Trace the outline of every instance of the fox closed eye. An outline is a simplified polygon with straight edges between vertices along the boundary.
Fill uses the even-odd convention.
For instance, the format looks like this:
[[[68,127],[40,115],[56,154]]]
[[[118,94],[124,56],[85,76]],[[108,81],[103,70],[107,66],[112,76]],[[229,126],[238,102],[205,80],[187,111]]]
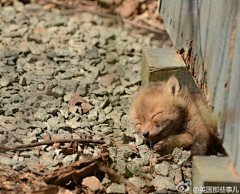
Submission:
[[[152,119],[154,119],[154,117],[158,116],[160,114],[164,112],[162,111],[160,111],[158,112],[152,116]]]

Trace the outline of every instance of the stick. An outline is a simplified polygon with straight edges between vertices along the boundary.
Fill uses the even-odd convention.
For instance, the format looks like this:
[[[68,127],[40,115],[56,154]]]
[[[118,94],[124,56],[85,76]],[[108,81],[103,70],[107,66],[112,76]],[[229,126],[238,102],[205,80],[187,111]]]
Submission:
[[[100,171],[110,174],[108,175],[112,175],[115,178],[120,182],[121,182],[129,187],[133,190],[138,194],[144,194],[144,192],[139,188],[138,188],[135,186],[130,182],[126,179],[124,178],[112,169],[104,165],[97,163],[97,167]]]
[[[62,11],[62,14],[70,15],[75,13],[78,12],[87,12],[99,15],[99,16],[107,18],[110,18],[117,21],[122,21],[123,23],[127,23],[138,28],[141,28],[152,32],[156,34],[166,35],[165,30],[157,29],[147,26],[135,23],[127,19],[112,15],[111,14],[101,13],[98,11],[92,10],[85,8],[75,8],[77,9],[67,10]]]
[[[4,151],[15,150],[19,149],[26,148],[34,147],[44,145],[50,145],[56,143],[68,143],[74,141],[76,141],[80,143],[94,143],[103,144],[106,142],[102,140],[85,139],[77,138],[75,139],[64,139],[54,140],[50,140],[39,142],[32,143],[28,144],[12,146],[8,147],[2,146],[0,146],[0,151]]]
[[[159,162],[162,161],[167,161],[172,159],[174,157],[170,154],[166,155],[165,155],[161,157],[157,158],[158,163]]]

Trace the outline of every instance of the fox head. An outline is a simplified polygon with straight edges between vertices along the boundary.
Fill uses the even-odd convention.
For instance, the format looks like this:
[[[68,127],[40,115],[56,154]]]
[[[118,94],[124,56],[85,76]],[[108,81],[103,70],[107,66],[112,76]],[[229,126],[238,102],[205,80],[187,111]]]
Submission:
[[[186,102],[180,97],[179,93],[181,89],[179,82],[176,77],[173,76],[169,78],[166,84],[150,87],[144,90],[140,91],[138,95],[132,102],[131,113],[130,113],[132,121],[135,127],[142,135],[145,140],[151,143],[158,141],[165,138],[170,135],[176,134],[180,131],[184,121]]]

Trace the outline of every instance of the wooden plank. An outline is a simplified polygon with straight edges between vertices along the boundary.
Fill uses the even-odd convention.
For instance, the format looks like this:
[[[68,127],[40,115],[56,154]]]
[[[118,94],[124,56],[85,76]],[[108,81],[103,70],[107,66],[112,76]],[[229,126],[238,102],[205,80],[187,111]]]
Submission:
[[[235,39],[232,43],[231,48],[232,46],[232,52],[234,53],[229,53],[232,58],[232,62],[230,70],[228,73],[230,77],[229,79],[229,83],[226,85],[225,90],[228,91],[227,107],[226,116],[226,131],[224,135],[224,145],[226,148],[231,154],[232,159],[236,165],[237,169],[240,169],[240,54],[239,56],[240,50],[240,6],[238,6],[238,17],[236,17],[235,35]]]
[[[178,79],[181,85],[185,85],[186,86],[193,92],[199,92],[199,90],[195,82],[190,73],[186,67],[181,55],[177,54],[176,50],[171,48],[165,48],[155,49],[149,48],[151,49],[143,49],[142,58],[142,65],[141,74],[142,84],[143,86],[147,86],[150,82],[160,82],[168,80],[168,79],[171,75],[175,75]]]
[[[214,186],[220,188],[224,188],[225,192],[224,191],[221,193],[239,193],[240,191],[240,178],[232,162],[229,157],[219,157],[199,156],[195,156],[193,157],[192,182],[192,193],[204,193],[199,191],[202,188],[213,188]],[[239,192],[226,192],[226,187],[236,188]],[[207,193],[217,193],[216,191],[214,192],[204,192]]]
[[[163,18],[167,30],[171,38],[175,48],[180,50],[185,51],[184,55],[190,70],[199,85],[202,89],[213,108],[215,114],[218,119],[218,129],[223,140],[224,145],[230,157],[240,173],[240,120],[239,122],[240,114],[240,67],[239,63],[240,59],[240,37],[240,2],[236,0],[221,1],[217,0],[185,0],[181,1],[169,0],[161,0],[160,7],[160,13]]]

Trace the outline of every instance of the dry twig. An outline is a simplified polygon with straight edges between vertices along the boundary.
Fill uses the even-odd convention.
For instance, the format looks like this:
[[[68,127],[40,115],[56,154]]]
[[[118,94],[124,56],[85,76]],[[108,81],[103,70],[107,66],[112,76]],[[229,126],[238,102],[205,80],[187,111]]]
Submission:
[[[106,142],[102,140],[85,139],[77,138],[74,139],[64,139],[50,140],[39,142],[32,143],[28,144],[19,145],[7,147],[3,146],[0,146],[0,151],[5,151],[21,149],[26,148],[34,147],[44,145],[50,145],[56,143],[68,143],[74,141],[76,141],[80,143],[92,143],[103,144]]]
[[[122,18],[118,16],[110,15],[112,14],[100,13],[99,11],[87,9],[88,8],[75,8],[77,9],[65,10],[60,13],[67,15],[70,15],[81,12],[90,12],[88,13],[96,14],[102,17],[109,18],[110,18],[120,23],[126,23],[138,28],[144,29],[154,33],[157,34],[165,35],[166,34],[165,30],[157,29],[153,28],[149,26],[138,24],[129,20],[125,18]]]
[[[135,186],[130,182],[126,179],[124,178],[112,169],[111,168],[101,164],[97,163],[97,168],[101,171],[106,173],[110,175],[116,179],[120,182],[124,184],[129,187],[132,191],[132,193],[144,194],[144,192],[139,188],[138,188]]]
[[[67,166],[63,166],[58,169],[54,171],[47,171],[45,175],[40,178],[40,180],[44,180],[45,182],[49,184],[62,185],[68,182],[74,178],[79,181],[83,178],[92,174],[93,174],[96,169],[96,162],[102,162],[104,157],[108,157],[108,153],[103,153],[100,155],[98,155],[94,157],[83,159],[85,160],[80,160],[73,163]]]

